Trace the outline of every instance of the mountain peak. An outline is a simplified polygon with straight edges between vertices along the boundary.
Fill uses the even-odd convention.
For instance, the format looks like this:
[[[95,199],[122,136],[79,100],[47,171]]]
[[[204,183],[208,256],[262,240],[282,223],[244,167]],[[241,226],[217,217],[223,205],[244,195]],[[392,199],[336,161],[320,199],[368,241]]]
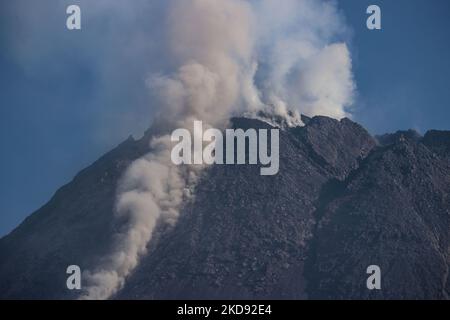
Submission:
[[[448,161],[450,134],[446,132],[429,131],[422,140],[413,130],[384,136],[381,145],[360,125],[348,119],[337,120],[321,116],[311,118],[302,116],[304,126],[280,127],[280,171],[275,176],[260,176],[256,165],[214,165],[207,168],[198,183],[193,200],[183,205],[178,223],[172,227],[162,226],[147,247],[147,252],[115,298],[158,299],[162,298],[273,299],[335,298],[376,299],[394,298],[401,299],[433,298],[440,299],[447,297],[450,291],[448,247],[450,243],[450,204],[446,200],[450,191],[450,172]],[[150,128],[141,140],[128,139],[77,175],[75,179],[61,188],[49,202],[30,216],[14,231],[0,240],[0,298],[77,298],[78,294],[65,288],[67,265],[78,264],[82,270],[90,270],[111,247],[122,222],[114,220],[114,207],[118,182],[129,164],[149,152]],[[368,291],[365,285],[366,267],[373,264],[379,265],[383,273],[383,290]],[[262,120],[238,117],[230,120],[234,128],[272,128]],[[412,142],[406,153],[386,145],[402,139]]]

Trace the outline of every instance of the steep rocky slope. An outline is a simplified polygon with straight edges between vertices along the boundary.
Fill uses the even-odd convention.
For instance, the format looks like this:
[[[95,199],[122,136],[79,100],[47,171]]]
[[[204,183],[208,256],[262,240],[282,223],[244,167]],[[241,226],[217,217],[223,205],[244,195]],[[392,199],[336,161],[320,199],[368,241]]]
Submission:
[[[280,130],[280,172],[274,176],[260,176],[258,166],[217,165],[207,168],[197,186],[195,199],[183,207],[181,217],[175,227],[160,229],[147,254],[115,298],[159,299],[164,298],[283,298],[292,299],[315,298],[422,298],[445,299],[449,295],[450,235],[450,132],[431,131],[423,137],[412,131],[373,138],[359,125],[347,119],[339,121],[325,117],[303,118],[305,126]],[[67,290],[65,285],[67,264],[78,264],[83,270],[92,267],[102,253],[107,252],[118,226],[113,218],[115,191],[119,178],[128,164],[148,151],[149,131],[141,140],[129,139],[76,176],[72,182],[60,189],[48,203],[29,217],[13,232],[0,240],[0,298],[76,298],[79,293]],[[382,289],[371,291],[366,288],[366,267],[372,264],[380,265],[382,272]],[[233,126],[241,128],[270,128],[268,124],[258,120],[239,118],[233,120]]]

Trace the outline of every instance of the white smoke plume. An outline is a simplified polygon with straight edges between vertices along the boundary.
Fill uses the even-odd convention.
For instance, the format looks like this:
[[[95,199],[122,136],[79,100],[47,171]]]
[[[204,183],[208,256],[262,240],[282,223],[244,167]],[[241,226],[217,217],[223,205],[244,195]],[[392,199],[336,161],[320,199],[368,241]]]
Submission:
[[[336,118],[340,118],[351,115],[345,109],[352,104],[355,87],[352,74],[350,54],[345,43],[340,42],[347,35],[348,31],[342,16],[338,11],[336,3],[332,1],[302,0],[286,0],[280,1],[264,0],[256,3],[256,8],[258,24],[256,39],[259,66],[256,76],[256,81],[262,101],[267,104],[273,105],[276,113],[286,116],[287,108],[310,116],[319,115],[324,115]]]
[[[269,111],[281,116],[287,116],[289,110],[293,110],[297,116],[301,112],[311,115],[321,114],[339,118],[348,115],[344,108],[351,103],[354,88],[349,51],[344,43],[335,42],[345,28],[334,2],[314,0],[268,0],[256,1],[234,0],[168,0],[168,16],[162,25],[166,26],[167,52],[163,58],[170,61],[173,72],[168,74],[155,74],[149,77],[147,83],[157,98],[159,113],[155,119],[160,134],[151,141],[151,150],[146,156],[133,162],[125,173],[118,188],[116,215],[127,220],[126,229],[117,235],[114,248],[96,269],[85,273],[88,284],[83,299],[107,299],[120,290],[146,250],[158,222],[174,224],[177,220],[181,206],[195,185],[202,167],[196,166],[179,167],[172,164],[170,157],[171,146],[170,133],[177,128],[192,129],[193,121],[198,120],[209,126],[224,127],[231,115]]]
[[[176,221],[185,191],[195,183],[199,168],[194,166],[181,168],[172,164],[170,158],[171,145],[170,140],[170,132],[179,127],[192,128],[193,121],[201,120],[210,125],[222,126],[239,103],[241,83],[246,62],[250,61],[250,50],[251,46],[250,27],[251,16],[249,6],[241,1],[182,0],[173,3],[168,20],[171,58],[180,65],[176,73],[168,76],[154,76],[148,81],[151,88],[158,92],[160,97],[161,111],[156,122],[162,127],[160,136],[153,139],[151,152],[144,157],[135,161],[126,172],[119,188],[116,211],[118,216],[127,216],[130,221],[126,230],[118,235],[116,249],[106,258],[106,263],[93,272],[86,273],[89,283],[86,299],[104,299],[109,297],[122,287],[126,277],[136,266],[140,257],[145,253],[147,244],[151,239],[156,223],[161,219],[172,224]]]

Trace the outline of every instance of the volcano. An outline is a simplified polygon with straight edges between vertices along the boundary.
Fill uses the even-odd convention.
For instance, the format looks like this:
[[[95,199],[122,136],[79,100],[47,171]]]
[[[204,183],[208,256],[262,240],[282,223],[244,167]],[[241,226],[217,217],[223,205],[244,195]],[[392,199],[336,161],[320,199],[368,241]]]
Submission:
[[[175,226],[162,225],[158,227],[145,255],[119,292],[112,297],[116,299],[449,299],[450,290],[450,132],[431,130],[423,136],[414,131],[405,131],[373,137],[360,125],[346,118],[339,121],[321,115],[311,118],[303,116],[304,127],[280,127],[279,172],[272,176],[261,176],[259,165],[213,165],[204,170],[195,190],[195,197],[183,206],[178,222]],[[96,265],[98,259],[109,251],[121,222],[113,218],[117,184],[129,164],[149,151],[148,144],[153,133],[150,129],[140,140],[129,138],[76,175],[72,181],[58,190],[48,203],[25,219],[16,229],[0,240],[0,299],[77,299],[81,291],[66,289],[66,267],[75,264],[86,270]],[[246,118],[235,118],[231,122],[234,128],[274,129],[267,122]],[[381,290],[368,290],[366,268],[375,264],[381,269]]]

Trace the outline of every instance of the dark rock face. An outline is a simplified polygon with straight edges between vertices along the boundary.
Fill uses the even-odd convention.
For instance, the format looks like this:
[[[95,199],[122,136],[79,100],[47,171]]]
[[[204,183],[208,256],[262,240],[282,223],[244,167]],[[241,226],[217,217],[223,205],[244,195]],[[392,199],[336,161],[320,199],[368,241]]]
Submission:
[[[135,299],[155,299],[198,298],[213,299],[254,298],[296,299],[315,298],[338,299],[386,299],[390,298],[447,299],[450,291],[449,269],[450,261],[450,133],[432,130],[423,137],[409,132],[385,136],[377,141],[359,125],[347,119],[339,121],[324,117],[304,118],[306,126],[280,130],[280,170],[276,176],[260,176],[258,166],[242,165],[218,165],[207,168],[197,186],[195,200],[185,205],[177,225],[163,232],[149,245],[148,252],[115,298]],[[128,140],[82,172],[70,183],[58,191],[49,203],[29,217],[12,233],[0,240],[0,298],[75,298],[77,294],[67,290],[65,285],[67,264],[78,264],[83,270],[92,267],[98,256],[108,250],[116,229],[112,216],[117,182],[127,165],[148,151],[148,135],[140,141]],[[366,267],[379,264],[382,274],[382,290],[368,290],[366,286]],[[236,128],[270,128],[269,124],[256,120],[237,118],[232,121]]]
[[[259,168],[250,166],[213,166],[207,173],[197,189],[196,201],[186,209],[174,231],[160,241],[166,245],[159,246],[145,258],[118,297],[123,298],[163,299],[180,298],[212,298],[223,299],[282,298],[293,299],[306,298],[303,270],[307,252],[307,244],[312,235],[315,222],[315,203],[322,187],[329,179],[342,177],[357,165],[358,159],[375,146],[375,142],[363,128],[346,119],[338,121],[323,117],[315,117],[306,127],[282,131],[280,137],[280,172],[274,176],[259,176]],[[267,125],[256,120],[238,119],[233,123],[241,129],[267,127]],[[319,140],[324,143],[318,145]]]
[[[334,184],[334,195],[324,201],[318,215],[319,223],[311,244],[307,277],[310,281],[308,286],[312,298],[365,298],[392,299],[441,299],[448,298],[449,246],[450,214],[450,163],[436,156],[423,144],[404,140],[386,147],[375,150],[366,158],[358,169],[345,180]],[[360,271],[373,264],[378,265],[384,272],[381,290],[368,291],[365,287],[366,275]]]
[[[422,137],[417,131],[413,130],[409,129],[411,130],[403,131],[398,131],[395,133],[390,134],[386,134],[379,136],[375,136],[376,139],[379,143],[380,144],[384,146],[397,143],[405,140],[409,140],[415,142],[419,142],[422,138]]]
[[[77,263],[83,270],[94,263],[95,257],[106,251],[111,243],[114,232],[114,226],[112,217],[117,183],[125,168],[135,159],[148,152],[148,143],[129,139],[82,171],[68,184],[59,189],[48,203],[24,220],[20,226],[0,240],[0,298],[45,299],[74,298],[79,295],[75,292],[67,290],[66,285],[67,276],[66,271],[67,266]]]

